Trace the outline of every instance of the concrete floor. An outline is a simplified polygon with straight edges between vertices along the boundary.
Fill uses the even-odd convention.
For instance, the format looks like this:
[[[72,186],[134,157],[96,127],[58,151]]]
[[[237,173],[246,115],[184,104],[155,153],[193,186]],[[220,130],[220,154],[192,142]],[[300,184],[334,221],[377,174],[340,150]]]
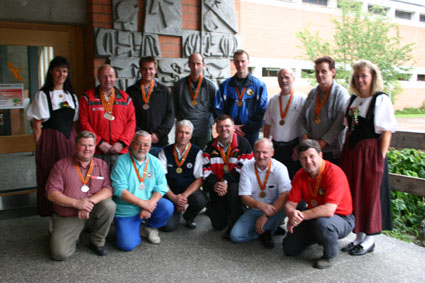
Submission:
[[[361,257],[354,257],[341,252],[334,266],[326,270],[320,270],[312,268],[313,260],[320,257],[322,249],[317,245],[310,246],[300,257],[290,258],[284,256],[281,247],[282,236],[275,236],[276,247],[272,250],[264,249],[258,240],[243,244],[235,244],[221,238],[221,233],[213,230],[206,215],[202,214],[197,218],[198,226],[197,230],[189,230],[182,225],[173,233],[160,233],[162,242],[158,245],[153,245],[143,241],[142,245],[131,252],[123,252],[114,248],[112,230],[106,244],[111,250],[111,254],[104,257],[99,257],[86,247],[88,240],[87,234],[82,234],[82,243],[72,257],[64,262],[57,262],[49,259],[49,239],[47,233],[47,220],[37,216],[0,220],[0,282],[182,282],[424,282],[425,274],[425,249],[418,246],[381,235],[376,237],[376,248],[374,252]],[[341,247],[352,239],[352,234],[339,242]]]

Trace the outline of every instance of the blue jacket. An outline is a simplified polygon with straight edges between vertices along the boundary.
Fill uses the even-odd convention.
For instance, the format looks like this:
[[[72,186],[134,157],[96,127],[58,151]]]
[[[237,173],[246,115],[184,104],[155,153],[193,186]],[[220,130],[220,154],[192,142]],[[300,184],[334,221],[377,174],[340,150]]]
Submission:
[[[236,125],[245,125],[242,129],[247,135],[249,135],[259,131],[263,124],[263,119],[268,103],[268,98],[266,85],[261,81],[250,74],[249,73],[245,84],[246,90],[242,99],[243,102],[241,107],[238,106],[238,97],[236,89],[237,85],[236,79],[236,75],[228,79],[221,84],[215,99],[215,117],[225,114],[232,116]],[[239,92],[243,92],[241,88]]]

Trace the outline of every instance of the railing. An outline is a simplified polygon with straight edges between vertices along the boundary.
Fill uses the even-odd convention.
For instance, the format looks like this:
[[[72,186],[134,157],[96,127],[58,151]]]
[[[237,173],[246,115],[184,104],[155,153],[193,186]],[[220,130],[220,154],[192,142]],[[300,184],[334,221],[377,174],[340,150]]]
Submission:
[[[390,185],[393,190],[401,191],[420,196],[425,197],[425,179],[394,174],[390,173]],[[407,132],[400,131],[393,134],[391,143],[391,147],[398,149],[407,148],[411,148],[423,150],[425,149],[425,133]]]

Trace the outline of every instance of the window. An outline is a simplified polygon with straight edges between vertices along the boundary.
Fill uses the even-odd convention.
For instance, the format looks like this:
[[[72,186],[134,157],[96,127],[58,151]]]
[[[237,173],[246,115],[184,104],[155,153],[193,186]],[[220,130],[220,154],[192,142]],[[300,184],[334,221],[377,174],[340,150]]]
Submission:
[[[397,10],[395,12],[395,17],[397,18],[411,20],[412,14],[413,14],[412,12],[408,12]]]
[[[303,3],[315,4],[318,5],[327,6],[327,0],[302,0]]]
[[[386,8],[382,6],[372,5],[368,5],[368,11],[375,14],[380,15],[386,15],[389,9],[390,8]]]
[[[314,73],[314,70],[310,69],[302,69],[301,72],[301,78],[312,78]]]
[[[420,81],[425,82],[425,74],[418,74],[417,77],[417,81]]]
[[[425,22],[425,14],[420,14],[420,22]]]
[[[262,77],[276,77],[279,70],[280,70],[279,68],[275,68],[265,67],[266,68],[262,68]]]

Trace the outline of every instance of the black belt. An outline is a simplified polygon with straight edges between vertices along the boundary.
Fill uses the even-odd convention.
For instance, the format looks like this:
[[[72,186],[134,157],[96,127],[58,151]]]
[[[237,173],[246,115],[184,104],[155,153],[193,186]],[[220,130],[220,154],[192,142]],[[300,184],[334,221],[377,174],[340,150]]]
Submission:
[[[298,144],[299,140],[299,138],[296,138],[288,142],[281,142],[273,140],[272,140],[274,147],[280,147],[289,146],[293,146],[297,144]]]

